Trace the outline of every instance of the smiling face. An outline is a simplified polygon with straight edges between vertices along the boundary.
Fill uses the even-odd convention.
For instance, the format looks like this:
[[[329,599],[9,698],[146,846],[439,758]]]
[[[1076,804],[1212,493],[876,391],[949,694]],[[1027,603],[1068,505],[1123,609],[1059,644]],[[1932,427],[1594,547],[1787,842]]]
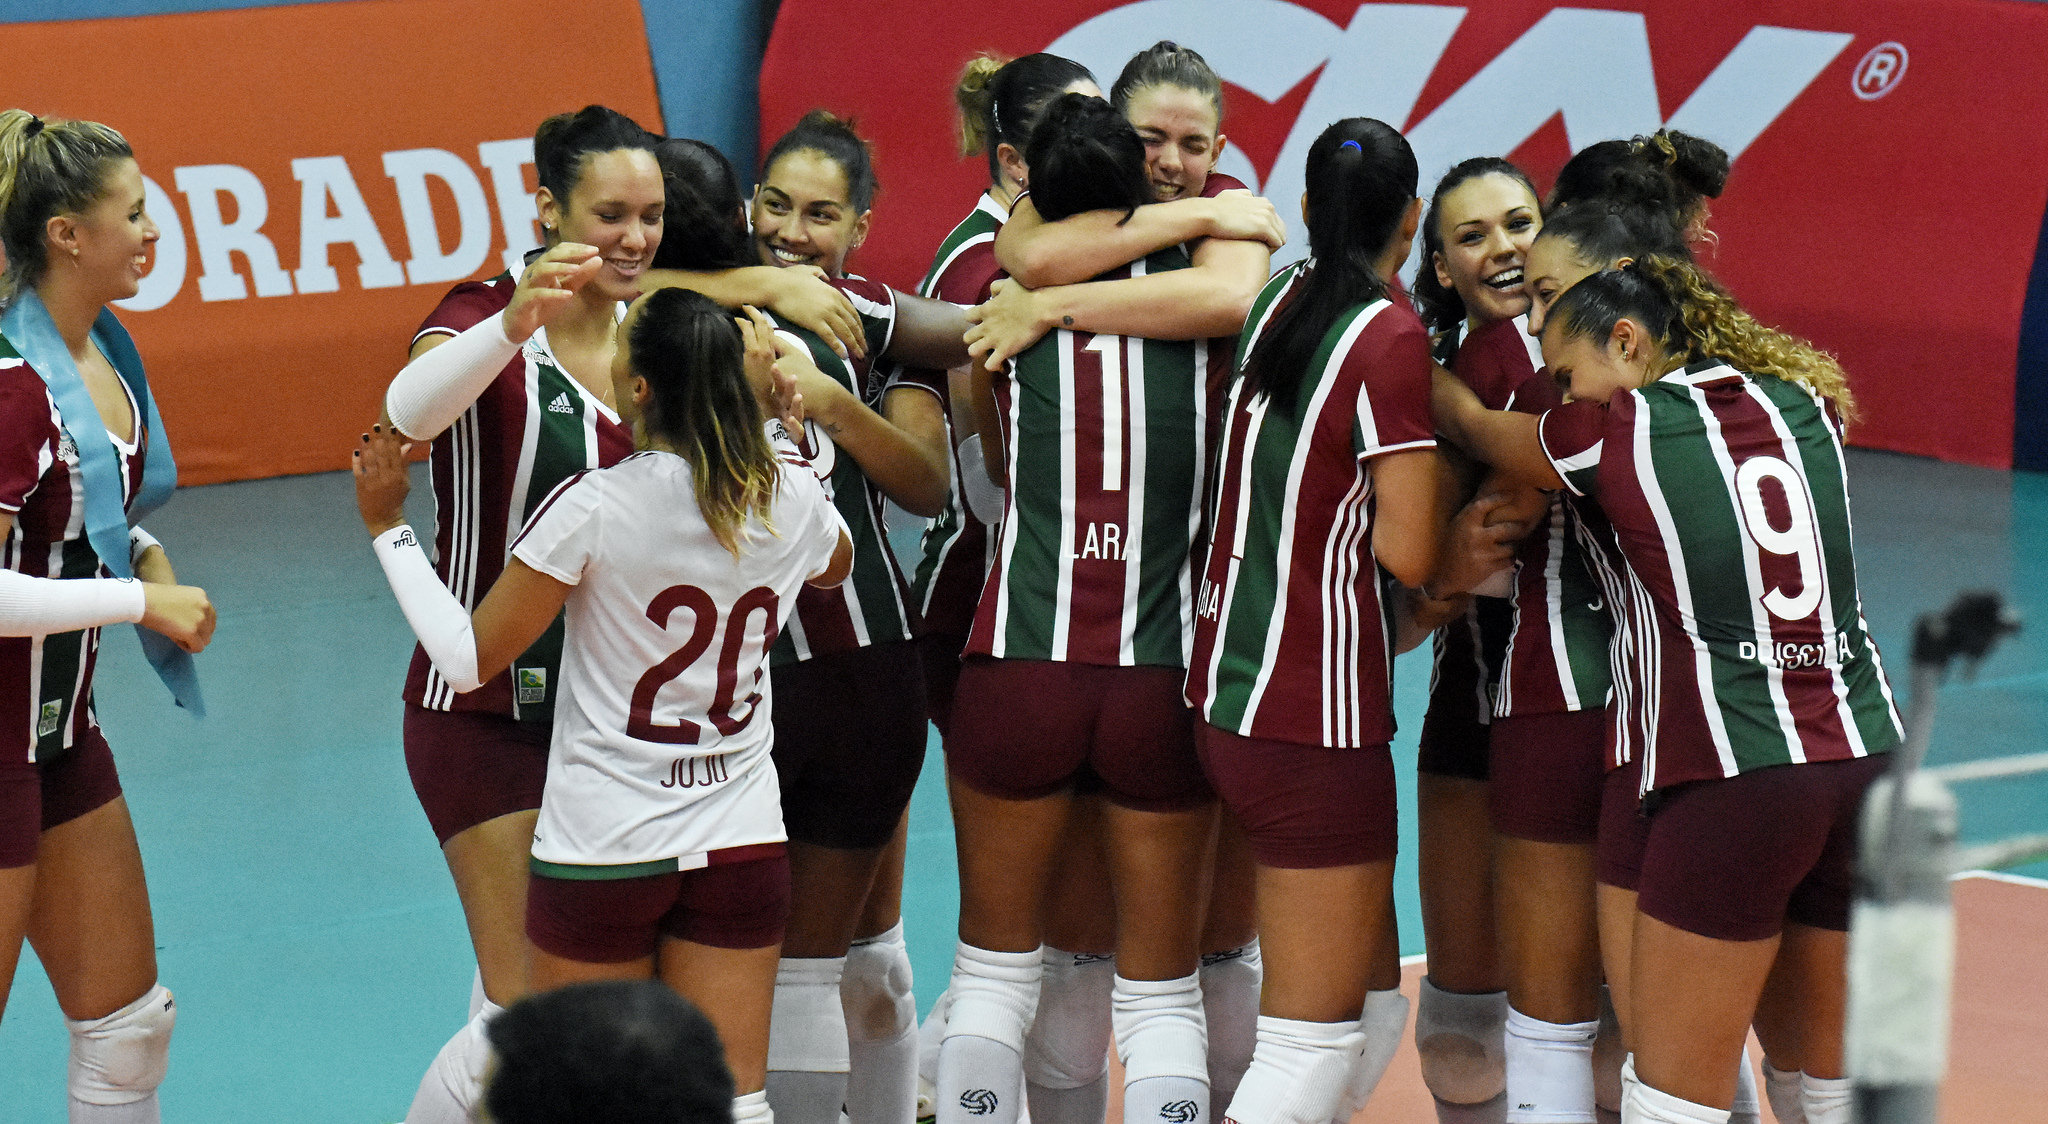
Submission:
[[[1199,196],[1227,140],[1218,131],[1220,123],[1215,106],[1206,94],[1183,86],[1162,83],[1132,91],[1125,105],[1125,115],[1145,145],[1147,174],[1157,202]]]
[[[595,246],[604,265],[584,290],[610,301],[632,300],[638,293],[638,278],[648,267],[661,240],[665,194],[660,168],[652,152],[639,149],[621,149],[588,155],[566,201],[558,200],[544,187],[537,198],[543,225],[551,228],[558,240]]]
[[[67,245],[52,247],[52,269],[68,268],[59,258],[69,258],[84,284],[104,302],[134,297],[150,264],[151,249],[161,233],[144,208],[145,188],[138,164],[131,158],[123,158],[111,166],[101,194],[82,212],[72,215]]]
[[[842,276],[847,256],[864,241],[869,229],[870,212],[854,210],[847,173],[836,161],[814,149],[798,149],[782,155],[767,170],[754,196],[751,214],[755,238],[763,264],[787,267],[809,265],[823,270],[829,276]]]
[[[1529,188],[1513,176],[1492,172],[1463,181],[1443,195],[1435,215],[1443,249],[1432,257],[1438,282],[1459,294],[1469,317],[1480,325],[1517,316],[1527,310],[1528,300],[1523,288],[1525,259],[1541,225],[1539,204]]]

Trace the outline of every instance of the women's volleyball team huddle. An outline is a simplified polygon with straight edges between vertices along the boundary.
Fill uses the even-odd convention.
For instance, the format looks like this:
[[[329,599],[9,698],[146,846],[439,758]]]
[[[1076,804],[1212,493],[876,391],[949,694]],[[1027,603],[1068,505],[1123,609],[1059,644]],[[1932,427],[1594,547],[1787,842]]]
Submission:
[[[456,882],[480,967],[470,1020],[432,1062],[407,1119],[451,1123],[485,1111],[490,1019],[518,996],[592,978],[660,978],[707,1011],[727,1047],[738,1124],[910,1124],[923,1096],[940,1124],[1100,1123],[1111,1048],[1124,1065],[1127,1121],[1327,1124],[1363,1107],[1407,1027],[1393,918],[1392,655],[1434,635],[1436,663],[1419,762],[1420,865],[1429,966],[1414,1024],[1425,1081],[1446,1105],[1504,1101],[1507,1121],[1723,1121],[1760,1112],[1743,1043],[1755,1028],[1778,1121],[1847,1121],[1842,1045],[1848,900],[1859,797],[1902,732],[1857,595],[1840,433],[1854,406],[1832,358],[1751,318],[1691,258],[1729,167],[1719,148],[1678,132],[1598,143],[1570,160],[1548,201],[1505,159],[1467,159],[1419,199],[1416,159],[1397,130],[1365,117],[1330,124],[1306,156],[1308,257],[1267,278],[1283,230],[1273,206],[1211,168],[1223,147],[1221,83],[1196,52],[1164,42],[1131,59],[1106,99],[1084,67],[1051,55],[971,62],[956,88],[965,151],[985,153],[991,181],[911,296],[844,272],[868,232],[876,173],[850,124],[815,111],[771,147],[751,198],[721,154],[594,107],[546,120],[534,136],[544,246],[518,276],[457,285],[425,319],[354,462],[362,519],[419,646],[405,686],[405,761]],[[193,652],[212,634],[212,607],[133,521],[168,492],[170,460],[139,363],[105,304],[134,294],[155,236],[130,148],[107,127],[0,114],[0,221],[8,262],[0,346],[0,516],[7,524],[0,625],[13,727],[0,787],[0,982],[32,939],[71,1026],[73,1121],[154,1121],[174,1009],[157,973],[140,857],[89,691],[100,626],[131,620]],[[900,916],[905,815],[930,719],[943,735],[960,870],[959,941],[950,985],[919,1033]],[[432,560],[403,517],[406,448],[429,441],[436,514]],[[883,526],[884,500],[931,519],[914,574],[899,571]],[[1412,298],[1397,279],[1419,231],[1424,247]]]

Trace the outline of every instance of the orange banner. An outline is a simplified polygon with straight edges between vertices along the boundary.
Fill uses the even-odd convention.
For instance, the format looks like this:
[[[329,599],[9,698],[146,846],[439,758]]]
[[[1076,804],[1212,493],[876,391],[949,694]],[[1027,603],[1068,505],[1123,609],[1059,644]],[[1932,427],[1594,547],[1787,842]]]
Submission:
[[[125,133],[148,181],[148,209],[164,231],[138,297],[116,307],[147,363],[185,485],[344,468],[355,435],[377,415],[382,388],[404,359],[411,333],[455,281],[496,275],[540,240],[533,205],[532,133],[545,116],[604,103],[659,132],[659,105],[638,0],[580,0],[569,23],[556,0],[352,0],[344,2],[104,20],[11,25],[0,102],[48,115],[101,121]]]

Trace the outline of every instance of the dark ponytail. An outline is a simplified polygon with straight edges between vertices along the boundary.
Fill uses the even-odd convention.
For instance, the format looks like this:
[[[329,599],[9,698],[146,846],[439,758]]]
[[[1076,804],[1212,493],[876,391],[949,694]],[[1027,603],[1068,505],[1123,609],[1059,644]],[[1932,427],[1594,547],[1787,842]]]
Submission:
[[[1277,401],[1291,402],[1328,329],[1348,310],[1386,296],[1387,286],[1377,272],[1377,262],[1396,236],[1419,183],[1414,152],[1396,129],[1373,118],[1348,118],[1327,127],[1307,154],[1305,208],[1311,258],[1297,294],[1273,315],[1244,365],[1247,388]]]
[[[1586,265],[1604,268],[1624,258],[1639,260],[1654,255],[1689,259],[1691,255],[1670,213],[1661,209],[1629,206],[1619,202],[1595,198],[1567,204],[1550,213],[1536,240],[1561,240],[1572,247],[1574,256]]]
[[[1144,146],[1124,115],[1099,97],[1067,92],[1047,106],[1027,145],[1026,159],[1031,169],[1032,198],[1040,215],[1049,223],[1085,211],[1109,209],[1130,213],[1154,197],[1146,175]]]
[[[1569,159],[1559,173],[1548,204],[1552,209],[1597,198],[1666,214],[1681,231],[1705,201],[1721,195],[1730,167],[1728,154],[1713,142],[1678,131],[1660,130],[1656,133],[1624,140],[1605,140],[1586,147]]]
[[[767,519],[779,479],[778,459],[767,441],[763,413],[745,374],[742,336],[731,314],[700,293],[678,288],[661,288],[645,297],[628,336],[633,372],[647,381],[651,398],[642,423],[647,433],[661,438],[691,465],[697,502],[716,540],[736,556],[740,553],[740,534],[751,516]]]
[[[714,146],[686,138],[669,138],[658,143],[654,153],[664,175],[664,235],[650,264],[656,269],[714,271],[756,264],[743,215],[743,201],[736,174],[730,162]]]

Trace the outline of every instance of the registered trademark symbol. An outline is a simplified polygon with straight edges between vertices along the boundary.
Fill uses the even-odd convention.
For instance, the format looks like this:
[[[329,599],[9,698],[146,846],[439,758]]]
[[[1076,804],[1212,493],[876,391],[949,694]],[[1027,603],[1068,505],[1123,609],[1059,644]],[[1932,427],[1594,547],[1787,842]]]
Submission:
[[[1888,41],[1873,48],[1863,56],[1852,75],[1852,90],[1861,100],[1875,100],[1891,92],[1905,76],[1909,60],[1908,52],[1902,43]]]

